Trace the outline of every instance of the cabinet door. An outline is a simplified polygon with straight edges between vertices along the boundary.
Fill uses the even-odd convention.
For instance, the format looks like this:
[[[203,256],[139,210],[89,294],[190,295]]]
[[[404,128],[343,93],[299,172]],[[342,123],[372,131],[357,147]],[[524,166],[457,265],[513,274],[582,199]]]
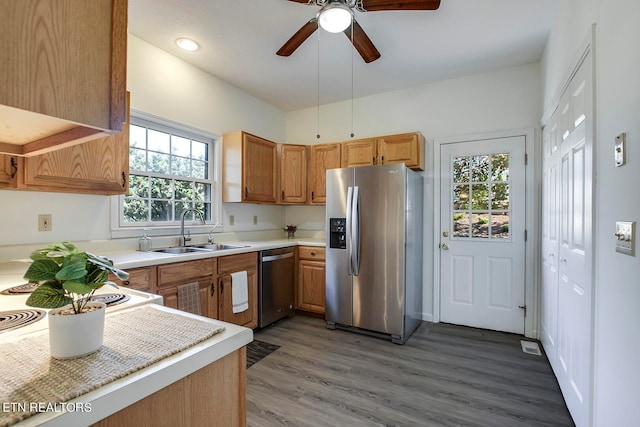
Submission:
[[[25,159],[25,186],[30,189],[45,191],[53,191],[96,194],[126,194],[128,190],[129,162],[129,123],[128,118],[122,133],[65,148]]]
[[[309,184],[309,203],[313,205],[321,205],[326,203],[326,170],[341,167],[341,147],[339,143],[327,144],[315,145],[310,147]]]
[[[15,156],[5,155],[0,154],[0,188],[17,188],[18,174],[21,167],[22,159]]]
[[[239,313],[233,313],[232,306],[232,282],[230,273],[218,277],[219,297],[219,316],[220,320],[231,323],[250,328],[256,328],[258,325],[258,282],[257,269],[247,270],[248,299],[249,309]]]
[[[122,130],[126,115],[127,0],[78,0],[50,1],[0,1],[0,51],[2,55],[2,88],[0,95],[0,150],[8,150],[14,144],[12,153],[28,155],[39,154],[48,150],[92,139]]]
[[[317,261],[300,260],[298,267],[298,288],[296,308],[303,310],[321,313],[325,313],[325,263]]]
[[[342,161],[341,163],[342,167],[371,166],[378,163],[377,156],[377,140],[372,138],[370,139],[365,139],[346,142],[342,144]]]
[[[306,203],[307,197],[307,147],[303,145],[279,144],[280,182],[280,192],[279,194],[281,203]]]
[[[405,163],[410,168],[416,170],[424,170],[424,138],[421,133],[410,133],[404,134],[385,136],[379,140],[378,151],[380,164],[399,163]]]
[[[193,281],[199,282],[199,286],[201,310],[200,315],[213,318],[217,318],[217,306],[212,307],[212,304],[217,304],[217,298],[211,296],[214,285],[212,277],[205,277]],[[157,293],[163,297],[163,305],[173,308],[178,309],[179,305],[178,290],[178,286],[168,286],[170,287],[159,288]]]
[[[244,134],[242,171],[244,187],[243,201],[249,202],[272,203],[276,203],[276,169],[277,147],[275,143],[249,134]]]

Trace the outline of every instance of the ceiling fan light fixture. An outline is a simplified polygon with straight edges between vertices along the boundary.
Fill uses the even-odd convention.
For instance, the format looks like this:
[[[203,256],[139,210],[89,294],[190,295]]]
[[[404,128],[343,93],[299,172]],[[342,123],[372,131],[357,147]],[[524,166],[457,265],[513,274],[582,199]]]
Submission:
[[[186,38],[178,38],[176,41],[177,46],[184,50],[189,51],[196,51],[200,48],[199,47],[198,43],[193,40]]]
[[[322,28],[326,31],[333,33],[337,33],[342,32],[350,26],[353,18],[353,14],[350,8],[344,4],[339,2],[331,2],[326,5],[318,12],[317,19],[320,26]]]

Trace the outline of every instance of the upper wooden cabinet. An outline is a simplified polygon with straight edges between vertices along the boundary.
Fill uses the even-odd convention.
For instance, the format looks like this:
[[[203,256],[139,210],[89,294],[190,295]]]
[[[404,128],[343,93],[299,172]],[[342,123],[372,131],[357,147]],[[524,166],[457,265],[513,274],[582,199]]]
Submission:
[[[404,163],[410,168],[416,170],[424,170],[424,147],[425,143],[424,136],[419,132],[393,135],[350,141],[342,143],[342,167],[352,167],[396,163]]]
[[[19,171],[22,170],[23,159],[15,156],[0,154],[0,188],[16,188],[18,184]]]
[[[302,145],[282,144],[278,144],[278,158],[280,174],[279,177],[279,183],[278,202],[284,204],[304,204],[307,200],[307,176],[308,172],[307,165],[307,146]]]
[[[308,200],[311,205],[321,205],[326,203],[326,170],[333,169],[341,167],[341,146],[338,142],[333,144],[326,144],[314,145],[309,147],[309,191],[308,189],[309,196]]]
[[[424,170],[425,156],[424,157],[425,141],[424,136],[419,132],[393,135],[378,138],[378,152],[379,164],[401,163],[405,163],[407,167],[416,170]]]
[[[370,139],[365,139],[350,141],[342,143],[342,152],[341,167],[348,167],[367,166],[379,164],[377,156],[377,149],[378,141],[374,138],[368,138]]]
[[[32,156],[123,131],[126,114],[127,0],[15,0],[0,2],[0,60],[2,72],[0,78],[0,153]]]
[[[112,195],[117,194],[124,194],[128,193],[129,175],[129,123],[127,114],[127,121],[122,132],[111,136],[91,141],[24,159],[24,188],[32,190]]]
[[[242,131],[223,134],[222,202],[231,202],[276,203],[276,170],[277,144],[267,140]]]

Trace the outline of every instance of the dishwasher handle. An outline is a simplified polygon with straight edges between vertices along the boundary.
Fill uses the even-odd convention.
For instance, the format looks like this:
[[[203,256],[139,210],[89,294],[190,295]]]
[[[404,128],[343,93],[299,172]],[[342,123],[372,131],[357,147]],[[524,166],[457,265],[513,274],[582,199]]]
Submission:
[[[295,255],[292,253],[286,253],[284,254],[276,255],[262,256],[261,261],[264,262],[269,262],[293,257]]]

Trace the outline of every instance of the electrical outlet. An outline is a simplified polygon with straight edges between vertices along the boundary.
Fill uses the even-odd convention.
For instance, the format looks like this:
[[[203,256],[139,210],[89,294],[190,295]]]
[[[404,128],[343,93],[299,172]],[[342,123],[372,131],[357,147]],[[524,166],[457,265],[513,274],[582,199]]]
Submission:
[[[253,224],[256,225],[258,224],[258,216],[255,216],[254,214],[253,219]]]
[[[230,215],[229,218],[229,225],[234,225],[234,215]]]
[[[38,217],[38,231],[44,232],[47,231],[52,231],[52,218],[51,214],[39,214]]]

